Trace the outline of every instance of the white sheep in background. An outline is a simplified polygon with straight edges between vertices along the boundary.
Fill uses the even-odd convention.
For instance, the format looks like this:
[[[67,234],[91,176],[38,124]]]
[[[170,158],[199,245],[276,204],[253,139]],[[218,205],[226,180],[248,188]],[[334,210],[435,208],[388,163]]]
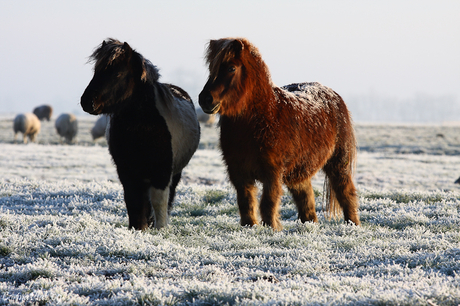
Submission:
[[[67,113],[63,113],[65,114],[61,114],[56,120],[55,123],[55,127],[57,132],[60,137],[64,137],[65,138],[67,143],[71,143],[74,138],[77,134],[78,130],[78,124],[77,119],[74,114]]]
[[[53,112],[53,108],[49,105],[43,105],[36,107],[33,111],[33,113],[37,116],[40,121],[45,120],[45,119],[49,122]]]
[[[23,142],[27,144],[27,135],[31,141],[35,141],[36,134],[40,133],[41,125],[40,121],[36,115],[32,113],[27,113],[25,114],[18,114],[15,118],[13,124],[14,134],[14,140],[16,143],[17,137],[17,133],[20,132],[23,134]]]
[[[107,122],[108,124],[109,119],[108,115],[104,114],[103,115],[99,117],[95,123],[95,124],[91,130],[91,134],[93,139],[93,141],[101,137],[105,136],[106,132]]]
[[[196,111],[198,121],[203,123],[208,127],[213,125],[216,119],[216,115],[214,114],[211,115],[206,113],[200,108],[199,107]]]

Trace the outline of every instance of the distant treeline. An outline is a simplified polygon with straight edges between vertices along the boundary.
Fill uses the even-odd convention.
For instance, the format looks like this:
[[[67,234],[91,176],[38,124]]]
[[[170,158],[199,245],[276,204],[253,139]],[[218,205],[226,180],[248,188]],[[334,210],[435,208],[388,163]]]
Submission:
[[[345,100],[351,112],[355,122],[389,122],[426,123],[460,122],[460,100],[455,95],[449,95],[437,96],[426,94],[417,94],[410,98],[404,99],[400,99],[388,96],[371,93],[366,95],[358,95],[346,97]]]

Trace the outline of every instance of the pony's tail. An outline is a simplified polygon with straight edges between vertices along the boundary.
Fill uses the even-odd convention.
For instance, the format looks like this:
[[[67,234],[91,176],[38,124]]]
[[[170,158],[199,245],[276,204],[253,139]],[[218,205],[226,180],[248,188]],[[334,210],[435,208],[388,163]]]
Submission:
[[[344,153],[336,160],[337,164],[326,175],[323,187],[323,203],[326,203],[326,215],[329,220],[340,218],[343,210],[337,198],[332,184],[339,184],[343,187],[348,184],[354,184],[352,182],[356,167],[357,149],[357,145],[353,127],[350,127],[346,134],[347,143],[344,146]],[[329,175],[332,175],[335,182],[332,183]]]
[[[330,182],[330,179],[326,176],[323,187],[323,203],[326,203],[326,215],[328,220],[334,219],[335,220],[340,216],[341,208],[334,191]],[[324,206],[323,209],[324,211]]]

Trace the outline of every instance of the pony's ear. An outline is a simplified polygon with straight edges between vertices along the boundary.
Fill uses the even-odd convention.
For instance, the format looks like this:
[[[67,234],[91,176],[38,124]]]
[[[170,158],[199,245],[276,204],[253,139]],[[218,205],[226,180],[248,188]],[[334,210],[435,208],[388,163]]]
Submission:
[[[101,47],[103,47],[107,45],[106,41],[104,39],[101,45]]]
[[[207,57],[208,59],[213,58],[215,57],[217,53],[219,48],[218,45],[218,41],[216,40],[210,40],[208,45],[206,53],[207,53]]]
[[[123,46],[123,50],[127,51],[129,51],[127,52],[132,51],[132,49],[128,43],[126,42],[124,42]]]
[[[130,50],[131,48],[127,42],[124,42],[123,47],[125,50],[129,48]]]
[[[206,60],[209,64],[212,59],[216,58],[217,55],[220,50],[219,40],[210,40],[206,50]]]
[[[231,45],[232,50],[235,57],[238,58],[240,57],[241,53],[244,49],[244,44],[242,40],[238,39],[234,39]]]
[[[219,41],[215,40],[210,40],[209,43],[208,48],[212,50],[215,50],[216,48],[217,42]]]
[[[243,41],[239,39],[236,39],[234,40],[232,46],[233,44],[234,51],[239,53],[240,52],[244,49],[244,45]]]
[[[123,48],[126,58],[130,58],[133,51],[133,50],[127,42],[125,42],[124,41]]]

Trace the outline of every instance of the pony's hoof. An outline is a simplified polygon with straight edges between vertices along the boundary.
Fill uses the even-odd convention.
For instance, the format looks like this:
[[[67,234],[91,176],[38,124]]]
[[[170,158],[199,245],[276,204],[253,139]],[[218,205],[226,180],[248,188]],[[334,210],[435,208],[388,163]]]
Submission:
[[[240,224],[243,226],[247,226],[251,227],[259,224],[258,223],[256,220],[250,219],[244,220],[242,218]]]
[[[356,226],[360,226],[361,224],[360,220],[358,218],[353,220],[352,219],[346,220],[344,221],[348,224],[351,224]]]
[[[263,225],[266,226],[271,227],[274,231],[279,232],[277,231],[281,231],[283,230],[283,226],[282,226],[280,221],[278,220],[268,223],[269,222],[263,222]]]
[[[273,226],[272,227],[274,231],[278,232],[283,230],[283,225],[282,227],[281,223],[277,222],[279,223]]]

